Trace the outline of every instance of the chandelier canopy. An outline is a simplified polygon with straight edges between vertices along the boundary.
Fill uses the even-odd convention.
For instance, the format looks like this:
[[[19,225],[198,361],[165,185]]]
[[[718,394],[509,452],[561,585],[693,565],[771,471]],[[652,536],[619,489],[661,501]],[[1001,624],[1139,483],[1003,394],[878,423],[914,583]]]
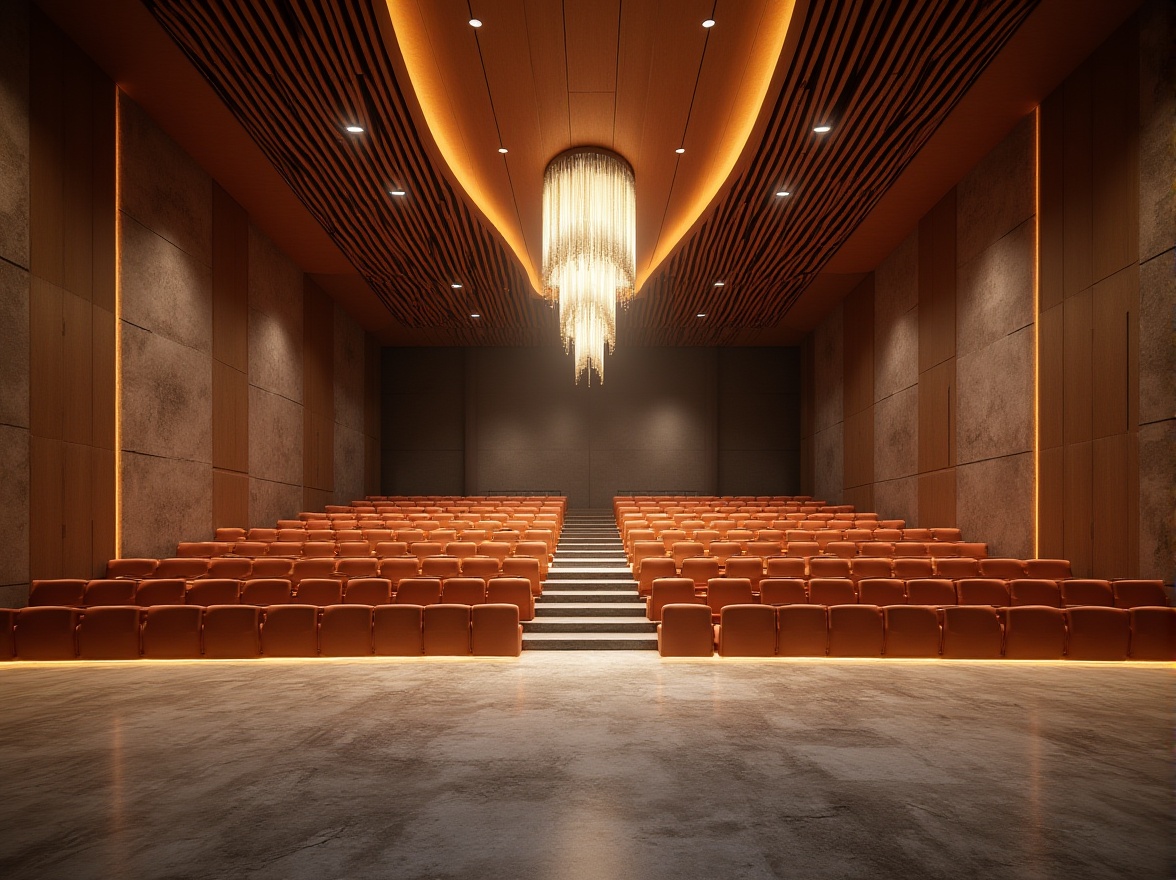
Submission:
[[[616,302],[627,303],[634,295],[636,260],[635,178],[631,166],[618,155],[603,148],[583,147],[560,153],[546,168],[543,187],[543,283],[545,296],[558,300],[561,337],[566,349],[575,353],[575,372],[577,384],[582,373],[594,371],[602,383],[605,346],[611,351],[615,345]]]

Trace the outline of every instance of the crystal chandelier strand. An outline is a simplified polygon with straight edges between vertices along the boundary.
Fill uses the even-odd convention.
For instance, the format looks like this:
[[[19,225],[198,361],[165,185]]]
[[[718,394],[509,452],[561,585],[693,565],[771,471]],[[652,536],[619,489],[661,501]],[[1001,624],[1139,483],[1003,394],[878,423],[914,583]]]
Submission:
[[[603,382],[604,353],[615,346],[616,302],[627,302],[634,294],[636,237],[635,192],[633,170],[622,158],[603,149],[581,148],[558,155],[549,165],[544,176],[543,207],[543,270],[545,294],[559,302],[561,336],[566,350],[574,353],[577,384],[582,373],[595,371]]]

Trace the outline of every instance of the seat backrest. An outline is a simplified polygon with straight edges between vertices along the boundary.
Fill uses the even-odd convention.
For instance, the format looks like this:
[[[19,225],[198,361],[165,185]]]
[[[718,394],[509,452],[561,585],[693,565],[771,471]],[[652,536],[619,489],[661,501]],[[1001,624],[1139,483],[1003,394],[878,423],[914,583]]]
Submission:
[[[135,582],[125,579],[95,579],[86,583],[84,595],[84,605],[88,607],[105,606],[126,606],[135,604]]]
[[[1123,579],[1112,581],[1112,587],[1116,607],[1123,608],[1152,607],[1161,607],[1170,605],[1162,580]]]
[[[808,604],[787,604],[777,608],[778,641],[777,652],[779,656],[826,656],[828,648],[828,620],[827,609],[823,606]]]
[[[203,606],[239,604],[240,598],[241,582],[235,579],[221,578],[214,579],[202,579],[191,582],[185,594],[184,604]]]
[[[662,620],[662,609],[668,604],[682,603],[689,604],[693,603],[702,604],[696,597],[695,583],[690,577],[659,577],[652,582],[650,592],[646,604],[646,615],[648,619],[658,621]]]
[[[1008,606],[1010,602],[1007,583],[999,578],[985,578],[963,578],[957,582],[957,597],[960,605],[987,605],[995,607],[1001,607]]]
[[[408,545],[402,541],[391,540],[389,541],[381,541],[376,544],[374,548],[374,554],[376,558],[397,557],[403,557],[408,555]]]
[[[806,559],[796,557],[776,556],[765,559],[765,572],[767,578],[806,578]]]
[[[747,578],[737,577],[719,577],[709,579],[706,589],[706,601],[713,615],[717,617],[726,605],[739,604],[755,604],[751,580]]]
[[[267,606],[289,604],[292,599],[292,588],[289,580],[284,578],[261,578],[248,580],[242,583],[240,594],[240,603],[265,607]]]
[[[430,577],[436,577],[444,579],[459,576],[461,569],[461,561],[456,557],[439,555],[421,558],[421,576]]]
[[[932,559],[928,557],[909,556],[911,557],[894,557],[892,566],[894,577],[906,580],[917,578],[928,578],[934,576],[934,564]]]
[[[941,629],[937,611],[933,606],[897,605],[888,605],[882,609],[885,634],[884,654],[888,657],[931,658],[939,656],[941,648]]]
[[[419,563],[415,556],[404,556],[402,557],[388,557],[381,560],[378,569],[379,576],[391,580],[394,589],[401,580],[419,576]]]
[[[664,606],[661,611],[662,622],[658,626],[658,647],[660,656],[712,656],[714,651],[714,634],[711,611],[707,606],[693,603],[684,604],[672,603]]]
[[[389,604],[391,600],[392,590],[391,582],[388,578],[374,577],[362,577],[349,580],[345,586],[343,600],[345,604],[357,604],[374,606]]]
[[[745,556],[727,558],[725,569],[725,576],[729,578],[746,578],[751,582],[753,591],[758,591],[759,584],[764,575],[763,564],[763,559],[759,557]]]
[[[206,574],[209,566],[208,558],[192,557],[175,557],[160,560],[151,577],[162,578],[182,578],[189,579],[200,578]]]
[[[126,578],[137,579],[149,577],[153,574],[158,564],[158,560],[147,558],[124,558],[108,560],[106,570],[106,578]]]
[[[1072,577],[1071,566],[1069,560],[1061,559],[1030,559],[1025,561],[1027,576],[1031,578],[1041,578],[1053,580],[1060,580]]]
[[[1070,608],[1065,611],[1066,623],[1066,658],[1073,660],[1095,660],[1124,661],[1129,656],[1131,631],[1130,612],[1126,609],[1090,606]]]
[[[438,656],[467,655],[471,653],[470,632],[470,606],[461,604],[433,604],[425,607],[422,616],[422,639],[423,653],[427,656]]]
[[[333,578],[334,574],[335,561],[333,557],[320,557],[316,558],[298,559],[294,561],[290,571],[289,577],[296,592],[302,580],[309,578]]]
[[[906,586],[904,580],[897,578],[867,578],[858,582],[858,600],[860,604],[883,606],[902,605],[907,603]]]
[[[511,547],[509,543],[503,541],[491,540],[481,541],[477,546],[478,555],[487,556],[497,559],[500,563],[511,555]]]
[[[754,656],[769,657],[776,655],[777,616],[775,607],[758,604],[733,604],[724,606],[721,611],[718,644],[719,653],[724,656]]]
[[[471,577],[451,576],[442,581],[441,603],[446,604],[476,605],[486,603],[486,583],[484,579],[479,577]]]
[[[1055,580],[1036,578],[1021,578],[1012,580],[1009,584],[1010,604],[1015,606],[1032,605],[1042,605],[1054,607],[1063,607],[1060,588]]]
[[[160,605],[181,605],[186,604],[186,581],[181,578],[169,578],[167,579],[153,579],[140,581],[136,587],[135,596],[135,604],[141,607],[148,607]]]
[[[329,605],[342,604],[343,586],[341,580],[333,578],[315,577],[308,577],[301,580],[296,587],[294,602],[298,604],[322,607]]]
[[[980,576],[979,560],[971,557],[955,557],[941,558],[937,557],[934,562],[936,576],[955,580],[978,577]]]
[[[1011,580],[1026,577],[1026,569],[1024,560],[1010,558],[991,557],[979,560],[981,578],[1000,578],[1006,580]]]
[[[955,583],[951,580],[946,578],[917,578],[906,581],[907,601],[909,605],[942,606],[958,605],[958,600]]]
[[[851,563],[849,559],[837,556],[815,556],[808,559],[808,573],[812,577],[830,578],[828,577],[846,578],[851,576]]]
[[[851,578],[855,581],[860,581],[867,578],[887,578],[893,576],[893,560],[888,557],[874,557],[862,556],[854,558],[851,562]]]
[[[224,578],[245,579],[251,576],[254,562],[248,558],[241,558],[229,556],[210,558],[206,576],[213,578]]]
[[[394,604],[406,604],[428,606],[440,603],[442,587],[440,578],[414,577],[400,580],[393,600]]]
[[[378,569],[380,560],[374,557],[358,558],[345,557],[335,559],[334,574],[343,578],[361,578],[378,576]]]
[[[519,608],[519,620],[528,621],[534,618],[535,605],[529,580],[525,578],[501,576],[495,576],[488,580],[486,586],[486,603],[491,604],[509,603],[514,604]]]
[[[1058,608],[1039,606],[1016,606],[1004,610],[1005,634],[1004,656],[1008,659],[1062,659],[1064,655],[1066,630],[1064,612]]]
[[[765,577],[760,583],[760,600],[761,604],[774,606],[800,604],[807,604],[808,600],[805,580],[801,578]]]
[[[78,608],[62,606],[28,606],[17,611],[14,627],[15,651],[18,660],[71,660],[77,656],[77,646],[76,631],[80,616]]]
[[[683,560],[680,572],[681,577],[692,579],[698,590],[704,589],[709,581],[720,576],[721,567],[718,559],[711,557],[691,557]]]
[[[1114,596],[1110,582],[1106,580],[1096,579],[1067,579],[1060,583],[1063,605],[1067,607],[1088,606],[1114,607]]]
[[[375,607],[372,612],[372,638],[374,653],[383,656],[420,656],[422,652],[422,628],[423,606],[403,603]]]
[[[167,604],[150,607],[142,611],[143,619],[141,637],[142,656],[152,659],[196,659],[201,658],[203,607]]]
[[[731,557],[741,555],[742,551],[741,545],[737,541],[723,540],[711,542],[708,548],[708,554],[713,558],[719,560],[721,564]]]
[[[853,604],[857,602],[857,597],[854,582],[848,578],[811,578],[809,582],[809,604],[829,606]]]
[[[87,579],[73,579],[59,578],[57,579],[36,579],[31,582],[28,606],[83,606],[87,583]]]
[[[882,655],[884,648],[884,622],[881,608],[871,605],[859,605],[840,604],[829,606],[829,657],[876,657]]]
[[[203,652],[206,657],[228,659],[242,659],[260,656],[260,631],[261,609],[256,606],[234,605],[214,605],[205,608],[203,616]]]
[[[477,656],[519,656],[522,646],[519,608],[514,603],[484,603],[472,607],[470,611],[470,641],[471,653]]]

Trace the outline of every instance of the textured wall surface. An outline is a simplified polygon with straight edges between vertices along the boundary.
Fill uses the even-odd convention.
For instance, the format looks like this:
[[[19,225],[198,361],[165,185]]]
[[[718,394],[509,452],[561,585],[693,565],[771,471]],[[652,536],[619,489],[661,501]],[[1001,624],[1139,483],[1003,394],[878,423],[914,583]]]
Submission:
[[[345,503],[364,496],[365,448],[365,416],[364,407],[366,338],[361,326],[337,304],[334,309],[334,499],[336,503]]]
[[[29,282],[29,17],[26,3],[7,3],[0,6],[0,324],[5,328],[4,345],[0,347],[0,443],[0,527],[8,537],[6,551],[0,555],[0,605],[10,607],[24,602],[29,576]]]

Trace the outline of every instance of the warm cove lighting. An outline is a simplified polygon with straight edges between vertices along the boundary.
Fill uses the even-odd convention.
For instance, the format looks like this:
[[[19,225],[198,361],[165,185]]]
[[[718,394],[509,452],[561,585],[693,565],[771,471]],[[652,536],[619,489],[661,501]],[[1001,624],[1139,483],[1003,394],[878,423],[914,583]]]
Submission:
[[[546,168],[543,185],[543,272],[544,294],[558,300],[561,337],[566,350],[574,353],[576,383],[583,372],[594,370],[603,382],[605,348],[615,347],[616,302],[626,302],[634,295],[636,263],[636,207],[634,175],[631,166],[618,155],[602,148],[577,148],[558,155]]]

